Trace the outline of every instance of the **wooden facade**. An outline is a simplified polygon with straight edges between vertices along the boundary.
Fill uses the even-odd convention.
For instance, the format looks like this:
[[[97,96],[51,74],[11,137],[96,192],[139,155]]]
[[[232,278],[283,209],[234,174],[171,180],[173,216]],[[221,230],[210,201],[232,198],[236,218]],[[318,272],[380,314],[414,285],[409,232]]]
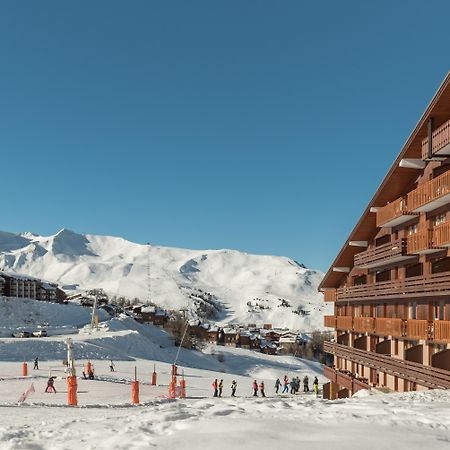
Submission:
[[[324,373],[330,382],[324,389],[325,397],[334,399],[351,395],[361,389],[378,388],[394,391],[405,391],[437,388],[450,389],[450,74],[448,74],[422,117],[323,280],[319,288],[323,292],[325,301],[334,302],[334,315],[324,317],[326,326],[334,329],[334,342],[326,344],[325,350],[334,357],[334,367],[326,367]]]

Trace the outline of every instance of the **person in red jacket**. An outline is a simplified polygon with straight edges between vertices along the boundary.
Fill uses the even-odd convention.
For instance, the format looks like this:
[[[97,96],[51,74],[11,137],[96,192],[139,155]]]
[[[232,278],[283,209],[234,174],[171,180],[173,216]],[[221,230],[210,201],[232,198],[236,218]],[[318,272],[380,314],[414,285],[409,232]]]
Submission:
[[[254,380],[253,385],[253,396],[259,396],[257,395],[258,389],[258,385],[256,380]]]
[[[259,387],[262,397],[265,397],[265,390],[264,392],[265,386],[263,381],[262,380],[259,386]]]
[[[213,389],[214,391],[214,395],[212,396],[217,397],[218,395],[218,381],[216,378],[212,384]]]

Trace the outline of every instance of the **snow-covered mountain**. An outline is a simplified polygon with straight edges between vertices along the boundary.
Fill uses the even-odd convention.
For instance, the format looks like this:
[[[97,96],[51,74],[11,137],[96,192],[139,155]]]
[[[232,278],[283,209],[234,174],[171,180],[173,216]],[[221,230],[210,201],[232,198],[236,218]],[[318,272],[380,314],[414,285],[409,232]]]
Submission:
[[[321,295],[317,291],[317,286],[323,276],[323,272],[308,269],[291,259],[284,257],[253,255],[231,250],[192,250],[137,244],[118,237],[77,234],[65,228],[51,236],[40,236],[29,232],[18,234],[0,232],[0,270],[33,276],[58,283],[66,290],[77,290],[103,288],[108,294],[150,301],[167,308],[179,308],[186,307],[195,314],[215,314],[216,322],[259,323],[271,323],[275,326],[282,326],[309,331],[322,327],[324,306]]]

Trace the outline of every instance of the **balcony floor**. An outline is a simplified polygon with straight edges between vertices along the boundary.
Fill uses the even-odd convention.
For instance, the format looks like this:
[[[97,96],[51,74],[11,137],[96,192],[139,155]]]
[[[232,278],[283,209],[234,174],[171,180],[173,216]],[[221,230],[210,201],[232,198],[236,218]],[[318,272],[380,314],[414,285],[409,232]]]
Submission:
[[[428,212],[436,209],[449,203],[450,203],[450,193],[445,195],[422,206],[418,208],[414,209],[414,212]],[[386,226],[388,225],[383,225]]]
[[[413,214],[406,214],[408,215],[403,215],[395,218],[387,222],[380,225],[380,226],[389,228],[397,226],[407,222],[418,216],[419,215]]]
[[[395,257],[378,260],[371,263],[363,264],[359,264],[355,267],[362,269],[371,269],[384,266],[395,264],[417,258],[417,256],[412,255],[401,255]]]

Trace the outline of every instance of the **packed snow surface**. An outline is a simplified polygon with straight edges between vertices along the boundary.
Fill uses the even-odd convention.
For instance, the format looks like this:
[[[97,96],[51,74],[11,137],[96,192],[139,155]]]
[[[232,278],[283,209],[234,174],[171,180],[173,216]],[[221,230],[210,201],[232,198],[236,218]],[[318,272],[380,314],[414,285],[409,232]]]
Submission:
[[[0,363],[0,412],[2,419],[0,426],[0,447],[5,450],[19,449],[50,450],[82,448],[87,449],[133,449],[213,448],[218,450],[241,449],[259,450],[272,448],[293,449],[323,449],[329,447],[340,450],[359,448],[375,449],[386,448],[406,450],[448,449],[450,438],[450,392],[443,391],[397,394],[372,394],[331,402],[317,398],[311,392],[294,395],[273,393],[274,376],[282,376],[285,372],[279,369],[266,378],[266,398],[250,396],[252,377],[237,375],[231,371],[222,372],[184,368],[187,391],[187,399],[168,400],[167,395],[171,366],[157,363],[158,385],[152,387],[149,382],[153,368],[152,361],[138,361],[134,362],[115,362],[116,373],[109,372],[108,361],[93,361],[97,375],[97,380],[78,380],[78,407],[65,407],[67,392],[65,380],[59,377],[62,369],[60,361],[44,363],[26,379],[16,375],[21,370],[18,363]],[[136,365],[140,382],[140,405],[130,405],[131,391],[130,383]],[[211,383],[214,378],[224,378],[225,388],[222,398],[212,398]],[[55,383],[57,394],[44,392],[49,371],[58,377]],[[36,391],[21,405],[17,405],[17,397],[32,384]],[[230,397],[230,384],[233,378],[238,382],[237,398]],[[300,367],[291,367],[289,376],[304,373]],[[310,377],[315,373],[309,370]]]
[[[187,307],[195,317],[205,307],[215,312],[214,320],[220,323],[231,322],[260,324],[265,323],[306,331],[323,328],[324,304],[317,288],[323,276],[322,272],[309,269],[291,259],[284,257],[253,255],[231,250],[192,250],[137,244],[118,237],[76,234],[66,228],[52,236],[40,236],[30,233],[15,234],[0,232],[0,269],[9,272],[29,275],[57,283],[65,290],[103,288],[109,295],[149,300],[169,309]]]

